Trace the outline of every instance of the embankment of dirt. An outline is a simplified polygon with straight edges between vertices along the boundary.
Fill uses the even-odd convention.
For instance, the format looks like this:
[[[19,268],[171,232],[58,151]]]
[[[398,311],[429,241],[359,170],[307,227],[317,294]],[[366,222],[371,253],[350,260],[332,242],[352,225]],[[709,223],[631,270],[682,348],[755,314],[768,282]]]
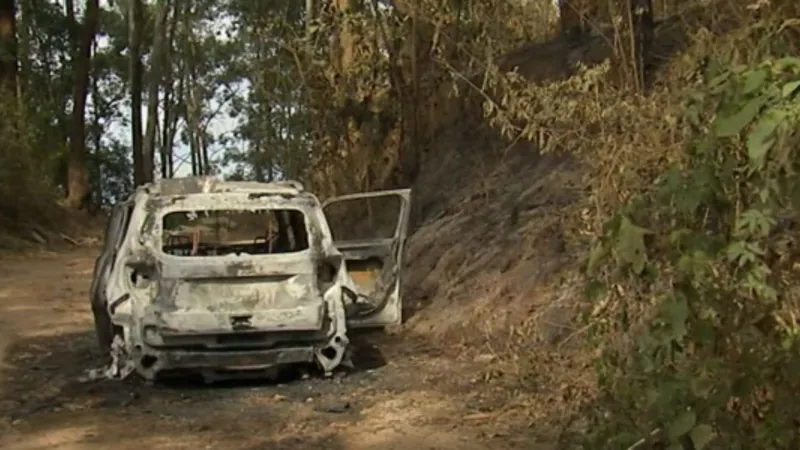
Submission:
[[[530,143],[520,143],[511,146],[485,126],[474,128],[452,128],[437,139],[441,147],[451,149],[437,156],[437,162],[423,170],[415,185],[415,231],[408,244],[407,287],[411,328],[417,332],[444,335],[467,326],[482,338],[488,326],[508,327],[531,313],[544,301],[540,289],[555,281],[553,277],[574,262],[560,223],[563,210],[581,197],[582,188],[579,168],[575,161],[560,155],[540,155]]]
[[[522,345],[534,351],[538,348],[552,349],[575,331],[579,305],[579,292],[573,273],[586,242],[568,234],[565,219],[587,196],[581,165],[568,155],[542,154],[529,142],[510,143],[477,117],[467,117],[441,131],[432,141],[431,149],[413,186],[412,211],[412,234],[407,245],[405,271],[405,332],[424,337],[436,345],[459,353],[466,346],[469,354],[480,353],[479,358],[487,358],[485,380],[507,406],[489,415],[493,427],[516,434],[527,423],[540,422],[543,430],[553,429],[565,421],[560,418],[574,413],[570,410],[549,418],[540,416],[564,403],[564,376],[579,376],[587,370],[555,352],[535,360],[508,347]],[[558,437],[546,430],[541,439],[551,441]],[[547,408],[525,406],[532,402],[547,404]],[[545,372],[530,364],[547,364]],[[528,390],[533,384],[544,392]]]
[[[406,314],[408,331],[460,349],[463,342],[501,355],[511,392],[527,391],[527,400],[508,400],[540,405],[519,413],[525,420],[547,422],[561,428],[577,414],[578,397],[589,398],[593,389],[592,350],[585,345],[585,328],[580,321],[583,284],[577,272],[579,261],[589,245],[588,238],[576,232],[573,225],[576,215],[589,204],[592,187],[588,184],[585,167],[573,156],[555,153],[541,154],[532,142],[510,142],[488,125],[477,102],[472,105],[459,99],[463,114],[434,130],[414,184],[412,235],[407,246],[405,290],[408,310]],[[606,38],[590,37],[577,41],[561,37],[546,43],[533,43],[503,58],[500,65],[509,70],[514,67],[534,84],[569,78],[578,60],[589,66],[599,63],[612,54]],[[704,27],[721,33],[736,26],[736,21],[713,18],[699,8],[658,24],[651,71],[653,83],[658,83],[684,59],[694,59],[694,54],[686,51],[692,44],[691,33]]]
[[[93,214],[83,211],[73,211],[63,207],[57,203],[53,203],[42,212],[27,214],[17,214],[13,217],[4,216],[0,218],[0,251],[21,250],[36,248],[47,248],[51,249],[72,247],[78,245],[99,244],[106,218],[103,214]]]
[[[453,98],[444,88],[442,97],[430,100],[441,112],[439,122],[427,124],[429,139],[413,187],[412,235],[408,247],[406,288],[411,330],[438,335],[467,328],[474,333],[483,334],[480,325],[502,318],[496,325],[503,329],[528,318],[538,307],[552,303],[551,294],[559,296],[564,292],[551,292],[567,269],[575,268],[581,252],[586,249],[586,238],[564,235],[563,217],[589,198],[591,187],[586,184],[580,163],[570,156],[562,154],[541,154],[533,143],[525,141],[510,142],[488,124],[482,110],[483,94],[468,98]],[[530,43],[498,60],[501,70],[516,70],[532,83],[541,84],[565,79],[574,74],[578,63],[591,67],[611,57],[611,36],[592,35],[580,37],[559,36],[550,41]],[[693,44],[692,33],[704,28],[720,35],[741,24],[741,18],[707,14],[713,5],[692,8],[659,22],[656,28],[650,64],[651,82],[657,85],[676,64]],[[552,341],[559,331],[543,331],[545,340]],[[625,101],[617,95],[608,101]]]

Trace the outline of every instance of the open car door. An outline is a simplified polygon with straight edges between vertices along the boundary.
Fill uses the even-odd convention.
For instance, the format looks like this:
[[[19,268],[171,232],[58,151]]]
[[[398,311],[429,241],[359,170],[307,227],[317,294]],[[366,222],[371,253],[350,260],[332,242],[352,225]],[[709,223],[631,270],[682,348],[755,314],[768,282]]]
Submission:
[[[402,323],[401,275],[402,259],[408,227],[411,189],[400,189],[347,195],[330,199],[323,203],[323,209],[330,228],[335,246],[344,256],[348,273],[356,289],[358,298],[357,307],[348,310],[348,328],[380,327]]]

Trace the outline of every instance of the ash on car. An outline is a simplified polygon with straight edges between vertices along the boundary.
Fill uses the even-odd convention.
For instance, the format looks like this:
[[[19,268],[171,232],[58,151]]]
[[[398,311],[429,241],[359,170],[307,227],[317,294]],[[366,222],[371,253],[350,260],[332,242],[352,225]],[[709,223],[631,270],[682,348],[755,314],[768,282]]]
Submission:
[[[267,183],[219,180],[206,177],[161,180],[141,187],[128,199],[114,206],[105,234],[103,249],[96,262],[90,296],[99,344],[112,360],[101,376],[121,379],[134,372],[149,381],[165,373],[191,371],[212,379],[240,376],[268,376],[287,364],[314,363],[327,373],[348,361],[348,329],[384,327],[402,322],[401,265],[409,218],[410,190],[406,189],[347,195],[322,202],[294,181]]]

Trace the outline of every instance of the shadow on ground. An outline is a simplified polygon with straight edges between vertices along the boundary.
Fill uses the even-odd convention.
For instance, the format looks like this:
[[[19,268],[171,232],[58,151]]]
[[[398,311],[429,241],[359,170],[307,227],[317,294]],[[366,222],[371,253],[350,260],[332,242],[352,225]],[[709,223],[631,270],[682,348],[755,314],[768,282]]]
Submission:
[[[120,381],[79,381],[86,370],[102,366],[106,360],[97,348],[93,332],[87,331],[54,336],[37,337],[17,342],[9,348],[5,360],[0,393],[0,429],[7,427],[16,431],[18,439],[4,448],[108,448],[107,433],[119,440],[140,427],[127,428],[129,421],[156,424],[146,431],[148,441],[171,448],[174,444],[160,441],[177,439],[191,441],[204,436],[225,448],[301,449],[305,448],[332,449],[344,448],[335,435],[320,436],[304,429],[315,423],[317,428],[338,422],[349,423],[358,420],[361,409],[369,405],[352,397],[352,392],[366,389],[379,378],[374,369],[385,366],[385,360],[377,348],[362,341],[354,359],[356,369],[327,379],[312,373],[311,379],[301,380],[294,371],[287,371],[279,381],[232,381],[206,385],[194,379],[146,384],[135,377]],[[277,434],[296,437],[268,438]],[[138,442],[134,434],[129,442]],[[180,437],[187,432],[193,437]]]
[[[0,392],[0,415],[13,421],[27,418],[38,413],[73,407],[78,404],[94,409],[121,408],[147,404],[148,398],[156,395],[161,399],[171,399],[180,403],[230,400],[241,394],[249,395],[256,391],[296,401],[307,401],[311,398],[333,394],[374,380],[377,375],[374,371],[385,366],[386,361],[380,349],[372,343],[370,335],[357,335],[354,339],[353,369],[340,371],[328,379],[312,367],[287,368],[277,380],[233,380],[206,384],[196,377],[175,378],[147,385],[134,375],[123,381],[102,380],[85,382],[79,380],[89,369],[102,367],[108,359],[97,349],[94,332],[86,331],[62,335],[38,337],[17,342],[8,349],[2,374],[2,388]],[[301,378],[304,373],[310,375],[309,379]]]

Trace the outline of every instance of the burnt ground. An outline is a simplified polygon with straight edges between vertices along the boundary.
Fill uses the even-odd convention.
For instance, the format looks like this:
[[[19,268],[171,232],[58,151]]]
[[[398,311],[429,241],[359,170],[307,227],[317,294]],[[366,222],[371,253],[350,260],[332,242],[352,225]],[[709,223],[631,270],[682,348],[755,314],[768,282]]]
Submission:
[[[189,381],[147,385],[132,379],[121,382],[101,381],[82,383],[78,379],[88,369],[102,365],[103,359],[96,346],[87,296],[96,248],[81,248],[60,252],[39,252],[0,258],[0,448],[12,450],[55,449],[157,448],[161,449],[204,448],[227,449],[432,449],[547,448],[525,430],[504,426],[500,417],[512,415],[491,383],[486,382],[492,356],[407,337],[402,330],[360,339],[355,371],[327,379],[314,376],[306,380],[290,374],[278,382],[205,384]]]

